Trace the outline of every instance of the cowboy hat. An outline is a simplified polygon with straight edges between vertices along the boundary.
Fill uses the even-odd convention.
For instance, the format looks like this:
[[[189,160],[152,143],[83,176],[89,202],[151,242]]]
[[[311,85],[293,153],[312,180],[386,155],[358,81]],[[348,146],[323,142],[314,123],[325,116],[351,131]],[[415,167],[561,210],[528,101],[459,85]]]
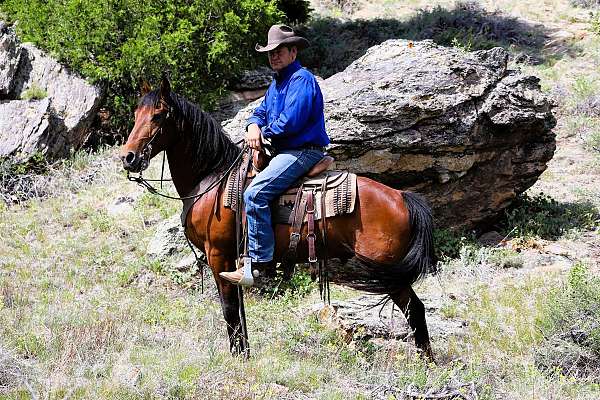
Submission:
[[[266,46],[262,46],[257,43],[254,49],[259,52],[267,52],[276,48],[280,45],[285,44],[293,45],[297,46],[299,50],[308,47],[310,44],[308,40],[303,37],[296,35],[293,29],[285,25],[274,25],[269,29],[268,36],[268,41]]]

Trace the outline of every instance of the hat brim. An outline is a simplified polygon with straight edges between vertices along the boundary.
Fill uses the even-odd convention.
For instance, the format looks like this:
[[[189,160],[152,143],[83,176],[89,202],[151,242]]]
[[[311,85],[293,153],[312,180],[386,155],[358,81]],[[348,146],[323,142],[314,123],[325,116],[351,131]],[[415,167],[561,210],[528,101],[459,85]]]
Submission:
[[[283,40],[279,42],[268,44],[266,46],[262,46],[257,43],[254,49],[258,52],[267,52],[273,50],[278,47],[285,44],[293,45],[297,46],[299,50],[301,50],[310,46],[310,42],[306,39],[302,37],[296,36],[298,37],[291,37]]]

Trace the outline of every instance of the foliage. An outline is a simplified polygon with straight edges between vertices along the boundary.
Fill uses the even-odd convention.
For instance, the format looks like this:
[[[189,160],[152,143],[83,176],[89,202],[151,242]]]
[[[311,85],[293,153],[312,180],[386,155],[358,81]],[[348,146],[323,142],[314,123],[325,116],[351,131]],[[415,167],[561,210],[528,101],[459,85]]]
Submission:
[[[552,347],[556,348],[555,355],[561,357],[538,357],[539,362],[545,367],[555,367],[567,375],[584,376],[592,372],[597,378],[600,371],[600,312],[600,277],[594,275],[584,263],[578,262],[573,267],[569,274],[567,282],[561,287],[551,291],[543,307],[542,317],[538,319],[537,324]],[[564,359],[571,359],[570,353],[575,353],[576,363],[568,362],[565,366]]]
[[[576,7],[587,8],[591,8],[600,7],[600,0],[570,0],[571,5],[575,6]]]
[[[426,10],[421,10],[408,20],[384,19],[341,21],[335,18],[315,18],[302,28],[311,42],[312,46],[299,55],[304,65],[316,70],[319,75],[327,77],[344,69],[353,61],[362,56],[368,48],[389,39],[396,38],[415,40],[431,39],[438,44],[445,46],[455,46],[467,51],[490,49],[497,46],[513,49],[522,52],[540,52],[544,43],[544,34],[539,27],[506,15],[498,11],[488,12],[475,3],[458,2],[452,10],[439,6]]]
[[[35,84],[32,84],[31,87],[24,91],[21,95],[21,99],[26,100],[40,100],[47,97],[47,93],[46,91]]]
[[[600,9],[594,14],[593,14],[590,21],[591,25],[591,29],[595,34],[600,35]]]
[[[467,246],[475,246],[476,239],[473,233],[465,232],[457,232],[446,229],[435,229],[433,233],[434,239],[434,246],[437,258],[441,260],[450,259],[454,259],[460,257],[462,249]]]
[[[293,24],[300,24],[305,23],[309,19],[310,15],[313,10],[310,6],[310,1],[306,0],[277,0],[277,7],[285,14],[286,22]]]
[[[534,196],[530,196],[526,194],[520,195],[509,209],[505,213],[504,229],[508,232],[514,229],[514,235],[524,237],[539,237],[545,239],[556,239],[571,231],[590,229],[598,225],[598,211],[591,203],[560,203],[549,196],[542,193]]]
[[[62,62],[81,73],[91,81],[102,84],[107,89],[107,107],[113,111],[112,123],[121,130],[129,130],[125,121],[131,122],[131,110],[135,103],[140,79],[157,82],[163,71],[169,71],[174,89],[188,98],[206,107],[213,105],[222,94],[226,83],[242,69],[253,65],[255,59],[254,44],[262,38],[270,25],[283,17],[273,1],[265,0],[147,0],[5,0],[0,6],[11,22],[18,21],[16,27],[22,39],[31,42],[48,51]]]

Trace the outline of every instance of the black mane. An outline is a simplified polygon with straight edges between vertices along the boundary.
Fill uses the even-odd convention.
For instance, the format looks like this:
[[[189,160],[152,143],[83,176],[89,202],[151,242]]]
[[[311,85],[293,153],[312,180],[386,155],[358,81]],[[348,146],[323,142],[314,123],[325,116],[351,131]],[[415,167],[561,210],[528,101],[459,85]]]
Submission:
[[[235,160],[241,150],[231,140],[224,132],[220,124],[210,115],[178,94],[172,92],[167,100],[176,123],[177,128],[180,134],[184,133],[186,128],[191,129],[191,135],[189,143],[193,171],[200,173],[225,171]],[[150,92],[141,98],[138,105],[156,105],[160,100],[160,94],[158,89]]]

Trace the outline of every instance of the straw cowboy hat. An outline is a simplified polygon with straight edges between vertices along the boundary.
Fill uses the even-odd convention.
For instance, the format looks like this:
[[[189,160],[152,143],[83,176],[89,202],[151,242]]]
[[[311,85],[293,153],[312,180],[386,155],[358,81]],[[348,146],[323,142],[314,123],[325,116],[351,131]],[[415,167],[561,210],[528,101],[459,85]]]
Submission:
[[[285,25],[274,25],[269,29],[268,36],[268,41],[266,46],[262,46],[257,43],[254,49],[259,52],[267,52],[274,49],[283,44],[294,45],[300,50],[309,46],[310,44],[308,40],[303,37],[296,35],[293,29]]]

